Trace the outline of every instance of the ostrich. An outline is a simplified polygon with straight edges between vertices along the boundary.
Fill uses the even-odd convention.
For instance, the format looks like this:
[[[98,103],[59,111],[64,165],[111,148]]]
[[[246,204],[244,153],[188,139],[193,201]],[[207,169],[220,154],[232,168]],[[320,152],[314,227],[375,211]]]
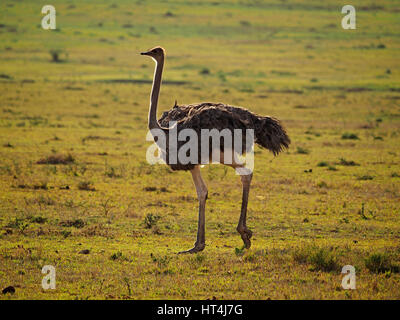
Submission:
[[[157,121],[157,107],[164,63],[165,50],[158,46],[140,55],[150,56],[155,62],[155,70],[150,98],[150,105],[148,119],[148,127],[152,134],[154,130],[161,130],[168,138],[171,128],[167,126],[171,121],[175,121],[175,129],[179,132],[184,129],[193,129],[200,137],[201,129],[215,129],[220,130],[227,129],[231,131],[238,129],[245,131],[249,129],[254,129],[254,142],[262,147],[266,148],[276,155],[289,146],[290,140],[285,130],[277,119],[270,117],[257,115],[244,108],[231,106],[220,103],[203,103],[178,106],[175,101],[175,105],[171,110],[164,112],[161,118]],[[207,188],[202,178],[200,171],[201,160],[184,164],[179,161],[172,163],[169,159],[170,154],[169,145],[161,145],[153,134],[154,140],[166,158],[166,163],[174,170],[183,170],[190,171],[196,189],[199,205],[197,239],[193,248],[178,253],[195,253],[201,251],[205,248],[205,206],[208,194]],[[242,192],[242,200],[241,211],[237,229],[244,243],[245,248],[250,248],[252,233],[246,226],[246,215],[252,172],[241,174]],[[228,162],[223,156],[224,149],[221,142],[219,163],[229,166],[237,170],[245,166],[234,159]],[[233,152],[240,154],[244,154],[250,150],[248,145]],[[210,146],[209,155],[213,152]]]

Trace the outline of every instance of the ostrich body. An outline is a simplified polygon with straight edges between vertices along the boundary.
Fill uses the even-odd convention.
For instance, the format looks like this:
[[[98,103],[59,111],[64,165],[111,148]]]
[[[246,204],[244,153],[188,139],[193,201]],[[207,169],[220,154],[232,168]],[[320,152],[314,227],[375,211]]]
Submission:
[[[227,105],[220,103],[204,103],[178,106],[177,104],[170,110],[163,113],[161,118],[157,121],[157,107],[165,55],[164,48],[156,47],[140,54],[152,57],[156,64],[150,100],[150,106],[148,124],[150,130],[159,129],[168,137],[170,133],[169,123],[172,121],[176,122],[176,129],[178,133],[185,129],[191,129],[195,131],[200,139],[202,129],[213,129],[222,130],[227,129],[232,132],[238,129],[245,133],[247,129],[254,129],[254,142],[262,147],[266,148],[276,155],[290,145],[290,140],[280,122],[275,118],[257,115],[246,109]],[[198,143],[198,156],[196,163],[181,163],[178,158],[176,162],[169,161],[170,153],[169,144],[162,146],[155,140],[165,157],[167,165],[173,170],[185,170],[191,172],[199,202],[199,211],[197,239],[193,248],[179,253],[193,253],[201,251],[205,248],[205,207],[208,191],[199,171],[202,163],[199,155],[203,152],[208,152],[210,159],[213,152],[211,145],[208,150],[200,150],[200,143]],[[250,239],[253,233],[247,228],[246,221],[247,208],[252,172],[241,174],[242,190],[243,188],[241,212],[237,228],[246,248],[250,248],[251,244]],[[218,162],[236,169],[244,168],[244,164],[238,161],[234,157],[228,162],[224,157],[225,146],[222,139],[220,143],[220,156]],[[231,146],[233,153],[241,155],[249,152],[253,145],[246,144],[246,134],[241,135],[242,143],[240,148],[233,147],[234,141]],[[178,148],[186,142],[178,142]]]

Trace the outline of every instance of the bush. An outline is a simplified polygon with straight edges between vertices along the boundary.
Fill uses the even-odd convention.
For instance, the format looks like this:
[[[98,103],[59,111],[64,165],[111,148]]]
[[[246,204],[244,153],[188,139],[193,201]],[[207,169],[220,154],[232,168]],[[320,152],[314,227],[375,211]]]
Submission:
[[[320,248],[314,252],[309,256],[309,260],[312,265],[314,270],[328,271],[334,271],[339,269],[339,268],[336,257],[334,256],[332,252],[326,249],[322,248]]]
[[[46,222],[47,222],[47,218],[39,216],[34,216],[30,218],[30,222],[35,223],[42,224]]]
[[[308,261],[309,252],[310,248],[306,247],[307,248],[298,248],[294,251],[293,255],[293,259],[297,262],[301,264],[307,263]]]
[[[318,163],[317,166],[320,167],[327,167],[329,165],[328,162],[322,161]]]
[[[81,219],[76,219],[74,220],[68,220],[60,222],[60,225],[64,227],[74,227],[80,229],[78,228],[82,228],[87,224]]]
[[[207,75],[210,74],[210,70],[207,68],[202,68],[204,69],[200,70],[199,74],[203,75]]]
[[[38,164],[68,164],[73,163],[75,162],[75,158],[70,154],[65,155],[61,154],[54,154],[41,159],[36,162]]]
[[[323,271],[327,272],[339,270],[339,266],[336,258],[334,254],[330,249],[324,248],[320,248],[313,246],[310,247],[305,247],[298,249],[293,253],[293,257],[296,262],[304,264],[305,263],[311,264],[314,271]]]
[[[384,273],[389,271],[390,272],[396,273],[400,272],[400,267],[396,265],[394,265],[390,256],[386,253],[373,253],[364,260],[366,268],[371,272],[376,273]]]
[[[64,54],[64,57],[67,58],[67,52],[66,54],[63,50],[53,49],[54,50],[50,50],[49,52],[51,56],[51,61],[55,63],[60,63],[66,61],[62,59],[61,60],[61,55]]]

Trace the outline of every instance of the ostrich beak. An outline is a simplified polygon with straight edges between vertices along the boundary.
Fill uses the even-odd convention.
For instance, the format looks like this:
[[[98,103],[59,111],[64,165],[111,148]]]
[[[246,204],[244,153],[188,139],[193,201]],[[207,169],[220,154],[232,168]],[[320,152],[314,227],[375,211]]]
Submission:
[[[144,55],[150,55],[150,51],[146,52],[142,52],[139,54]]]

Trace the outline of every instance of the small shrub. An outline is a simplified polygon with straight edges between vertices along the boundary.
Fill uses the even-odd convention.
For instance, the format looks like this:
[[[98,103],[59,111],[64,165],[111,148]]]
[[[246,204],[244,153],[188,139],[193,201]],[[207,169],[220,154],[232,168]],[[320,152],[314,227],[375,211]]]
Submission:
[[[320,248],[313,246],[307,246],[309,247],[304,247],[296,250],[293,254],[293,259],[297,262],[303,264],[307,263],[312,265],[312,269],[315,271],[323,271],[327,272],[334,271],[339,269],[339,265],[336,258],[334,254],[330,249],[324,248]]]
[[[207,68],[203,68],[203,69],[199,71],[199,74],[203,75],[207,75],[210,74],[210,70]]]
[[[399,266],[393,264],[391,257],[386,253],[372,253],[371,255],[366,258],[364,260],[366,268],[371,272],[376,273],[385,273],[389,271],[395,273],[396,273],[400,272],[400,270]]]
[[[73,163],[75,162],[75,158],[70,154],[65,155],[63,154],[54,154],[56,155],[51,155],[41,159],[36,162],[38,164],[54,164],[52,165],[59,164],[68,164]]]
[[[110,257],[110,259],[115,261],[116,260],[121,259],[123,256],[122,252],[118,251],[119,252],[113,253]]]
[[[10,228],[14,228],[17,229],[23,234],[26,229],[26,228],[30,225],[23,220],[25,219],[19,218],[15,218],[15,220],[7,224],[6,227]]]
[[[170,11],[168,11],[163,15],[166,17],[173,17],[176,15]]]
[[[115,209],[115,205],[113,203],[111,198],[106,198],[108,199],[103,199],[100,203],[100,207],[102,208],[102,212],[107,218],[111,212],[114,207]]]
[[[71,235],[71,231],[66,230],[62,230],[61,233],[61,235],[65,238],[69,237]]]
[[[347,166],[358,166],[360,165],[355,162],[351,160],[349,161],[343,158],[338,159],[340,160],[338,164],[340,165]]]
[[[42,182],[33,186],[33,189],[37,190],[40,189],[44,190],[48,190],[48,186],[46,181],[42,181]]]
[[[336,257],[334,256],[332,252],[327,249],[321,248],[314,252],[310,255],[309,260],[312,265],[314,270],[326,271],[326,272],[338,270],[339,268]]]
[[[1,75],[0,73],[0,78],[5,79],[11,79],[13,78],[9,75],[2,73]]]
[[[51,50],[49,52],[51,56],[51,61],[55,63],[60,63],[66,61],[62,59],[61,58],[61,54],[62,56],[63,52],[66,59],[67,55],[64,51],[55,49]]]
[[[30,218],[30,222],[35,223],[42,224],[46,222],[47,222],[47,218],[46,218],[39,216],[34,216]]]
[[[345,139],[350,140],[359,140],[359,138],[356,134],[352,133],[344,133],[341,138],[347,140]]]
[[[77,219],[73,220],[67,220],[60,223],[61,226],[68,227],[82,228],[87,224],[81,219]]]
[[[330,164],[329,163],[325,161],[322,161],[318,163],[317,166],[320,167],[326,167]]]
[[[293,259],[297,262],[301,264],[307,263],[308,261],[309,252],[310,248],[309,247],[305,247],[303,248],[297,248],[293,253]]]

